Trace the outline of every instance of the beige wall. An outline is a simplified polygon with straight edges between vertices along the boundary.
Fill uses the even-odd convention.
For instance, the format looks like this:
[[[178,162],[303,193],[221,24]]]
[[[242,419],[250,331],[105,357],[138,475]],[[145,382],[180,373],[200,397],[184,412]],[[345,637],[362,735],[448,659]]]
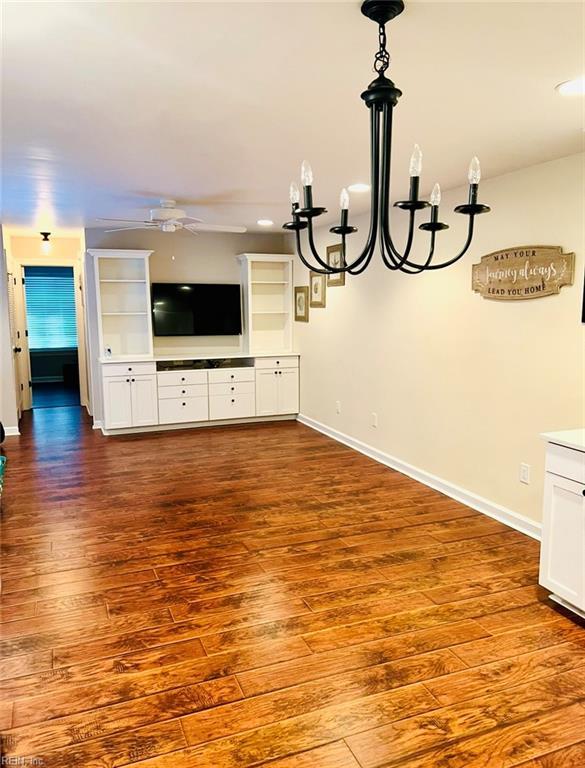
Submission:
[[[584,327],[581,323],[584,259],[584,155],[576,155],[482,182],[481,199],[492,206],[492,213],[480,219],[472,249],[461,262],[443,271],[415,276],[391,273],[381,266],[378,254],[364,275],[347,278],[346,286],[327,290],[327,309],[312,309],[309,324],[295,323],[296,345],[302,356],[301,409],[304,415],[485,499],[538,522],[541,518],[544,448],[539,432],[580,427],[585,424]],[[576,284],[562,289],[560,295],[529,301],[507,302],[487,301],[471,291],[471,267],[482,255],[511,245],[552,244],[576,253]],[[454,205],[464,201],[465,189],[443,194],[442,218],[453,227],[439,238],[438,256],[446,257],[459,250],[464,234],[464,220],[451,212]],[[531,485],[521,485],[518,478],[521,461],[532,465]],[[367,223],[365,217],[354,218],[361,231],[352,237],[359,246],[365,240]],[[295,285],[308,284],[306,269],[297,263]],[[404,242],[404,219],[396,212],[397,243]],[[336,241],[326,230],[317,237],[321,249]],[[378,413],[379,428],[371,427],[371,412]],[[335,413],[336,400],[341,401],[341,415]]]

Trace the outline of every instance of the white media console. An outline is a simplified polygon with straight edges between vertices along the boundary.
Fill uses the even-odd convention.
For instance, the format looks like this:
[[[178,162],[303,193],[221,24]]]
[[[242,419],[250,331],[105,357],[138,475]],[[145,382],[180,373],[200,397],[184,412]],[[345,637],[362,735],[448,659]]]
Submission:
[[[101,361],[104,409],[103,431],[107,434],[141,430],[162,426],[192,426],[237,420],[254,420],[272,417],[296,417],[299,409],[299,355],[249,357],[169,359],[146,360]]]

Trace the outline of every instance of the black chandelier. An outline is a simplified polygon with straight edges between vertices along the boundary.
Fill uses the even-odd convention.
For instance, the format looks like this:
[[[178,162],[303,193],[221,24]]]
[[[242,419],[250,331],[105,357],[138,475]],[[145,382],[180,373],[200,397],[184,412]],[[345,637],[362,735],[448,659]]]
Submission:
[[[461,251],[443,263],[434,263],[436,233],[449,227],[439,221],[440,187],[436,184],[428,202],[419,198],[419,188],[422,165],[422,153],[416,144],[410,163],[410,192],[408,200],[394,202],[396,207],[409,212],[409,227],[406,245],[403,254],[396,247],[391,236],[389,216],[393,109],[402,93],[385,75],[390,63],[390,56],[386,46],[386,23],[404,11],[403,0],[365,0],[361,7],[362,13],[379,25],[379,49],[375,56],[374,69],[378,76],[361,95],[370,112],[371,154],[371,209],[369,234],[363,252],[351,263],[346,262],[346,237],[358,230],[349,225],[349,193],[343,189],[340,197],[341,215],[340,225],[330,228],[331,232],[341,237],[342,251],[342,265],[333,268],[319,255],[314,241],[313,220],[326,212],[326,208],[313,206],[313,175],[310,165],[304,161],[301,172],[305,203],[301,209],[299,187],[293,182],[290,188],[290,198],[292,206],[292,221],[285,224],[283,228],[295,233],[297,252],[304,265],[313,271],[324,274],[347,272],[353,275],[361,274],[370,263],[378,240],[383,262],[388,269],[413,274],[448,267],[460,259],[468,250],[472,241],[476,216],[490,211],[489,207],[478,203],[478,192],[481,175],[479,160],[474,156],[469,169],[469,197],[467,203],[456,207],[455,212],[469,216],[467,238]],[[419,229],[430,233],[430,246],[426,259],[420,263],[409,258],[413,247],[416,213],[430,206],[430,220],[420,225]],[[306,229],[309,249],[318,266],[313,266],[306,258],[302,250],[301,233]]]

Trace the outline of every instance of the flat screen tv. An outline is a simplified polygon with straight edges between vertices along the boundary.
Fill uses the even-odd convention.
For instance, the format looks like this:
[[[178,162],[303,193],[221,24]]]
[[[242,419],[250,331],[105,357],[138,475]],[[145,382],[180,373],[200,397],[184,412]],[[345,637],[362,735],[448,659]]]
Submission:
[[[155,336],[197,336],[238,335],[242,333],[241,301],[241,289],[239,284],[216,284],[152,283],[153,332]]]

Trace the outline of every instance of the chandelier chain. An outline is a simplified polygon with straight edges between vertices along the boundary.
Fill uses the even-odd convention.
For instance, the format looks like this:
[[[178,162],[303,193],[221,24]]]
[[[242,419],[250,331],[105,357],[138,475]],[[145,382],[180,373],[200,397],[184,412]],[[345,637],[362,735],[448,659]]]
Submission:
[[[375,56],[374,71],[380,75],[383,75],[389,67],[390,63],[390,55],[387,49],[387,39],[385,26],[381,24],[379,26],[379,49]]]

